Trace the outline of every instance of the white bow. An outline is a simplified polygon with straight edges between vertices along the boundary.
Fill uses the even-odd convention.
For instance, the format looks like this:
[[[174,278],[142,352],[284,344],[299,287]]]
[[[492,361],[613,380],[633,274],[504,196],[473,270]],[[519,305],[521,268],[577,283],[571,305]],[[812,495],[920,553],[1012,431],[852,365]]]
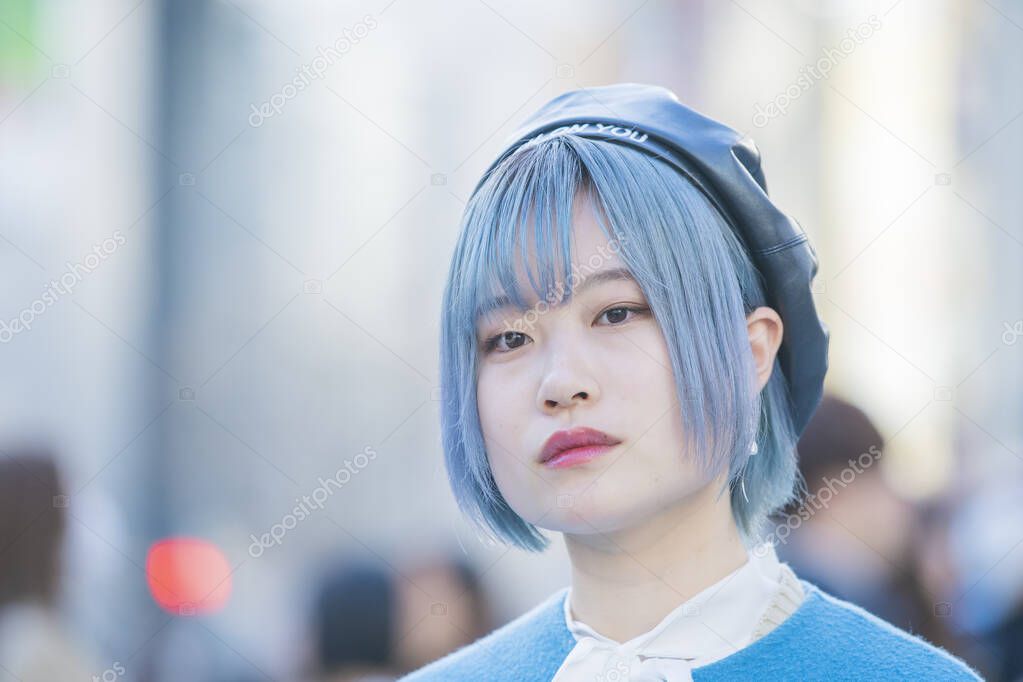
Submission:
[[[566,658],[554,679],[560,682],[692,682],[691,660],[673,656],[650,656],[625,645],[613,646],[590,637],[583,637]]]

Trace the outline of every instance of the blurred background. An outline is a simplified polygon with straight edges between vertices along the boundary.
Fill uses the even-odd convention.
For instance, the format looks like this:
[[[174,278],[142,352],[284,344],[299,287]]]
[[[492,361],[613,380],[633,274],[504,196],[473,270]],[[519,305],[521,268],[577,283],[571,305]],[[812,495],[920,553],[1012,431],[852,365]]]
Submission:
[[[780,516],[772,538],[800,574],[961,656],[991,679],[1023,679],[1023,223],[1023,120],[1023,5],[1008,1],[640,1],[604,2],[160,0],[2,0],[0,18],[0,680],[221,680],[392,679],[507,622],[570,580],[561,540],[540,556],[489,543],[460,517],[447,484],[437,427],[439,303],[461,211],[479,175],[520,120],[560,91],[621,81],[655,82],[675,90],[683,102],[752,136],[762,151],[771,195],[808,233],[821,261],[814,296],[831,334],[828,397],[800,447],[808,491],[802,502]]]

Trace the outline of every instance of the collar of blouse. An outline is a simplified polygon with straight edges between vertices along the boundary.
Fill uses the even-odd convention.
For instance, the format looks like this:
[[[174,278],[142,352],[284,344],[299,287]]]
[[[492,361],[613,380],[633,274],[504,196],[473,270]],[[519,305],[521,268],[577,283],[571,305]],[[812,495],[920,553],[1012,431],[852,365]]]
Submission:
[[[577,641],[554,677],[553,682],[585,679],[594,682],[657,680],[691,680],[691,670],[731,655],[751,642],[760,619],[782,588],[782,566],[771,544],[748,551],[748,560],[743,566],[701,591],[669,613],[652,629],[624,643],[607,638],[573,617],[570,605],[571,587],[564,600],[564,615],[567,627]]]

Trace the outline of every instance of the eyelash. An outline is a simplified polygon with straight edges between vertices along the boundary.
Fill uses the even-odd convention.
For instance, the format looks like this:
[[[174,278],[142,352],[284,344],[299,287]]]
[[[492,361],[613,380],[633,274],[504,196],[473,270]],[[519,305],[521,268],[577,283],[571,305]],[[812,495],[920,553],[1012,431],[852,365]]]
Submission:
[[[649,312],[649,308],[638,306],[622,306],[620,305],[607,308],[598,315],[598,320],[610,311],[624,310],[635,314],[633,317],[621,322],[608,326],[621,326],[635,317]],[[483,344],[483,352],[488,353],[492,352],[507,353],[514,351],[514,349],[503,351],[496,351],[496,346],[504,335],[508,333],[513,333],[525,335],[524,333],[511,330],[507,331],[501,332],[486,339]]]

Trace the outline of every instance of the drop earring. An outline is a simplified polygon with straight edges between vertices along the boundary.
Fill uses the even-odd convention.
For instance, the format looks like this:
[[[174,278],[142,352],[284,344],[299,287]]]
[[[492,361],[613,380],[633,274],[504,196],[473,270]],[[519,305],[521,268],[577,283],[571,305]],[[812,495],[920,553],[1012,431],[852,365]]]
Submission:
[[[743,496],[748,505],[749,499],[747,495],[744,483],[744,477],[745,479],[744,472],[740,479],[740,485]],[[756,455],[759,450],[758,445],[755,438],[751,443],[750,448],[750,456]]]

